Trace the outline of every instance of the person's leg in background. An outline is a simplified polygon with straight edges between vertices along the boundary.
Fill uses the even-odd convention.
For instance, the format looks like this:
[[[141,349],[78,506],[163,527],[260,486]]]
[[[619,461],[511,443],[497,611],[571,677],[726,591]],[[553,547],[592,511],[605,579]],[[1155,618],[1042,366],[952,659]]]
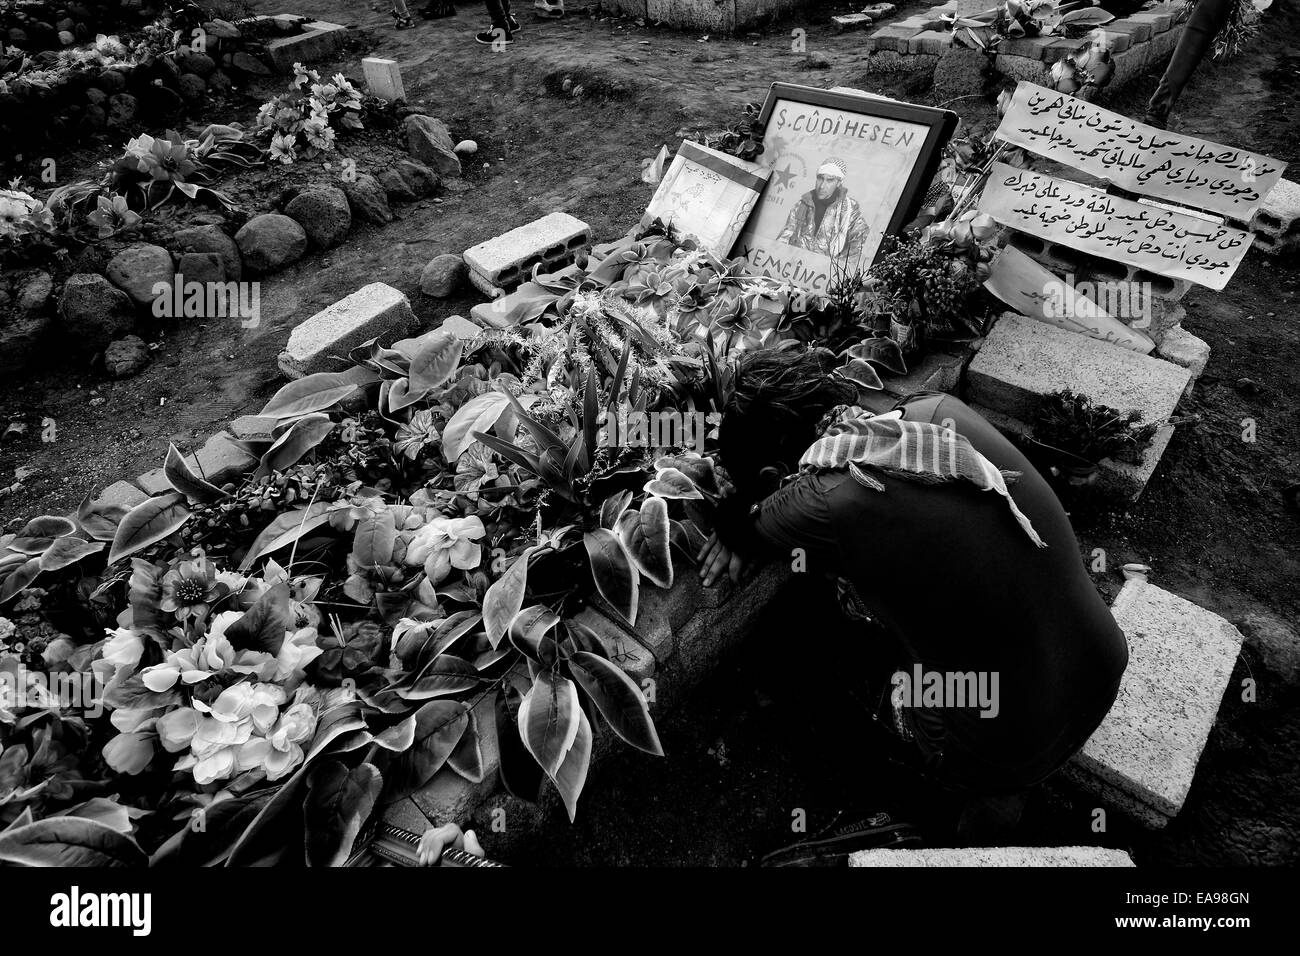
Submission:
[[[1148,105],[1144,123],[1166,129],[1169,115],[1181,93],[1212,46],[1215,38],[1227,23],[1237,0],[1197,0],[1187,23],[1158,86]]]
[[[395,23],[395,28],[400,30],[410,28],[413,24],[413,19],[406,4],[405,0],[393,0],[392,9],[392,13]]]
[[[490,44],[497,40],[503,40],[508,43],[513,41],[514,35],[520,31],[521,25],[511,14],[509,0],[484,0],[491,22],[491,29],[476,34],[476,40],[481,43]]]
[[[421,16],[425,19],[434,19],[455,16],[456,12],[452,0],[430,0],[421,10]]]

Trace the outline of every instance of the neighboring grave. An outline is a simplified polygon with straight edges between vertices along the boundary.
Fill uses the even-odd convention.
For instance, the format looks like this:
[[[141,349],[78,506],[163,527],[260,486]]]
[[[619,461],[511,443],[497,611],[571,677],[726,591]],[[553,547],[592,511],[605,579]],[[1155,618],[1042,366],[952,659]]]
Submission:
[[[390,102],[406,99],[399,63],[395,60],[368,56],[361,61],[367,87],[370,93],[380,99]]]
[[[329,58],[342,50],[348,27],[324,21],[308,20],[301,24],[301,32],[272,39],[266,43],[266,49],[276,68],[281,74],[291,74],[295,63],[309,63]],[[255,19],[269,19],[292,22],[300,18],[285,14],[271,16],[260,16]]]
[[[1083,789],[1153,828],[1162,828],[1181,810],[1193,781],[1197,764],[1214,723],[1242,645],[1242,635],[1224,618],[1142,580],[1128,580],[1110,610],[1129,641],[1130,657],[1116,701],[1104,721],[1063,772]]]

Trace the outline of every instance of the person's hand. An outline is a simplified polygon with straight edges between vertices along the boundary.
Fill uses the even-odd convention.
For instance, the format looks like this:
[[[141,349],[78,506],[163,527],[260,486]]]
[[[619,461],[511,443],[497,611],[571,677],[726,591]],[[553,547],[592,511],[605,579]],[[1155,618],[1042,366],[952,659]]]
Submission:
[[[748,563],[742,556],[732,551],[722,543],[715,531],[708,539],[697,557],[700,567],[699,575],[705,587],[713,587],[725,575],[729,576],[733,583],[738,583]]]
[[[450,823],[441,827],[428,829],[421,838],[417,851],[417,861],[420,866],[431,866],[438,865],[445,848],[449,846],[464,850],[481,858],[486,856],[473,830],[463,831],[457,823]]]

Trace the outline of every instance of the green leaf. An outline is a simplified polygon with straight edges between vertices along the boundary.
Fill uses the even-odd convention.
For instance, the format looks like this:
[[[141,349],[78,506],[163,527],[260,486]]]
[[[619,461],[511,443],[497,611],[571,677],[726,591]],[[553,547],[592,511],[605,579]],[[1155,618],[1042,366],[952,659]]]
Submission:
[[[18,538],[29,537],[47,537],[52,538],[65,537],[76,532],[76,524],[71,519],[64,517],[45,515],[32,519],[17,534]]]
[[[524,697],[518,713],[519,733],[524,745],[546,775],[554,779],[574,742],[577,733],[581,710],[576,685],[568,678],[543,670],[538,673],[529,691]]]
[[[470,783],[481,783],[484,776],[484,765],[479,730],[475,711],[470,710],[468,725],[456,748],[448,758],[447,766]]]
[[[323,372],[309,375],[291,382],[280,389],[260,412],[260,416],[282,419],[295,417],[329,408],[353,394],[358,389],[358,383],[346,373],[329,373]]]
[[[41,572],[41,557],[31,557],[9,575],[0,589],[0,604],[7,602],[20,592],[30,586]]]
[[[255,479],[268,475],[274,471],[283,470],[296,463],[308,452],[314,448],[334,430],[334,424],[327,414],[309,414],[294,422],[288,430],[277,439],[262,457],[257,468],[252,474]]]
[[[528,566],[531,557],[543,546],[533,546],[522,552],[511,566],[485,593],[483,601],[483,616],[485,628],[491,646],[495,649],[522,607],[527,584]]]
[[[490,432],[500,417],[511,408],[504,392],[492,391],[474,397],[461,406],[447,423],[442,435],[443,459],[454,464],[474,440],[473,432]]]
[[[272,798],[273,791],[264,790],[258,793],[219,801],[201,809],[201,827],[190,821],[158,848],[150,858],[150,867],[170,866],[185,867],[213,866],[220,863],[231,851],[236,841]]]
[[[127,808],[115,800],[102,797],[95,797],[73,807],[48,816],[68,816],[91,820],[101,823],[126,836],[131,836],[133,827]]]
[[[127,514],[128,508],[118,505],[93,506],[91,495],[87,494],[79,506],[77,514],[77,521],[84,531],[96,540],[110,542],[113,538],[122,518]]]
[[[240,566],[240,571],[247,571],[260,558],[290,544],[319,527],[330,518],[331,505],[317,501],[308,507],[278,514],[258,536],[250,546]]]
[[[191,514],[184,504],[184,496],[176,491],[150,498],[131,509],[122,520],[116,531],[108,559],[110,565],[123,558],[166,538],[180,528],[189,518]]]
[[[630,503],[633,495],[629,489],[608,496],[601,505],[600,516],[600,526],[609,530],[616,530],[618,519]]]
[[[358,522],[355,533],[352,558],[360,566],[366,568],[383,568],[391,565],[396,539],[395,516],[393,511],[385,509],[376,513],[367,515]]]
[[[840,358],[859,359],[877,364],[897,375],[907,375],[907,368],[900,345],[889,337],[874,337],[853,346],[841,353]]]
[[[416,718],[413,714],[405,719],[379,733],[374,736],[374,743],[387,750],[397,753],[403,752],[410,748],[414,742],[416,727]]]
[[[507,689],[503,686],[498,692],[495,703],[495,718],[499,757],[499,774],[502,784],[511,795],[534,804],[538,799],[543,779],[542,770],[525,748],[520,738],[517,722],[511,715],[507,701]]]
[[[411,362],[410,369],[411,390],[422,395],[446,383],[455,372],[464,350],[464,342],[450,330],[438,329],[423,338],[421,346]]]
[[[416,729],[412,746],[389,764],[385,797],[386,802],[402,798],[424,786],[443,766],[458,743],[468,724],[467,710],[464,704],[458,701],[432,700],[422,706],[416,714]]]
[[[7,830],[0,835],[0,861],[38,867],[121,867],[144,866],[148,859],[135,841],[101,822],[72,816],[63,816],[40,820],[23,827]]]
[[[344,863],[361,828],[373,809],[383,783],[379,770],[369,763],[363,763],[351,770],[340,761],[327,761],[316,766],[308,777],[309,790],[304,805],[306,863],[310,866],[336,867]]]
[[[668,499],[704,500],[704,495],[686,475],[676,468],[666,468],[658,470],[655,478],[645,484],[644,491],[652,496]]]
[[[601,714],[620,738],[640,750],[658,756],[664,755],[645,697],[632,679],[618,666],[599,656],[581,650],[568,659],[570,671],[577,682],[594,702]]]
[[[209,503],[229,497],[226,493],[195,474],[190,468],[174,444],[169,443],[169,448],[164,465],[164,475],[172,488],[194,501],[202,503]]]
[[[584,534],[584,543],[590,562],[592,575],[599,593],[629,625],[635,625],[638,602],[638,587],[637,576],[627,551],[618,537],[608,529],[600,528]]]
[[[647,578],[658,586],[666,589],[672,587],[673,571],[670,550],[667,504],[663,498],[647,497],[643,502],[639,512],[629,509],[620,516],[617,528],[620,539],[638,570]]]
[[[253,606],[238,620],[227,627],[224,635],[236,649],[260,651],[274,655],[278,654],[286,636],[286,631],[292,629],[293,621],[291,610],[289,585],[282,580],[265,591]]]
[[[407,686],[400,686],[395,690],[402,699],[418,701],[448,696],[475,688],[479,684],[478,671],[471,663],[455,656],[444,654],[434,659],[424,671]]]
[[[720,496],[721,490],[712,458],[690,455],[663,456],[655,461],[655,470],[673,469],[686,476],[696,488],[707,495]]]
[[[156,692],[149,689],[137,673],[119,684],[107,686],[102,702],[111,709],[147,709],[170,706],[181,702],[181,696],[177,689]]]
[[[560,622],[560,617],[546,605],[537,604],[522,610],[516,615],[509,628],[510,643],[523,654],[542,665],[549,666],[556,658],[554,639],[548,639],[546,634]]]
[[[875,369],[866,361],[854,358],[843,366],[835,370],[835,374],[869,390],[879,390],[884,388],[883,383]]]
[[[575,820],[577,801],[585,784],[590,762],[593,741],[591,726],[585,713],[579,708],[577,712],[577,728],[572,745],[567,752],[561,765],[552,777],[564,803],[571,823]]]

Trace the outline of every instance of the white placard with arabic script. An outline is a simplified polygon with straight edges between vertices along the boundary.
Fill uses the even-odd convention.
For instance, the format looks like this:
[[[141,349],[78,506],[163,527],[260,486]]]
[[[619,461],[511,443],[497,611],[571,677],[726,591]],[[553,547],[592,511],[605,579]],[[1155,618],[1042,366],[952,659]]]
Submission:
[[[1127,200],[1078,184],[996,163],[993,167],[978,207],[998,222],[1045,240],[1056,242],[1082,252],[1109,259],[1172,278],[1183,279],[1221,291],[1239,265],[1253,238],[1247,233],[1176,212]]]
[[[1021,80],[996,133],[997,138],[1092,175],[1130,191],[1213,212],[1243,222],[1249,222],[1260,204],[1281,177],[1287,165],[1264,155],[1158,129],[1087,102]]]

